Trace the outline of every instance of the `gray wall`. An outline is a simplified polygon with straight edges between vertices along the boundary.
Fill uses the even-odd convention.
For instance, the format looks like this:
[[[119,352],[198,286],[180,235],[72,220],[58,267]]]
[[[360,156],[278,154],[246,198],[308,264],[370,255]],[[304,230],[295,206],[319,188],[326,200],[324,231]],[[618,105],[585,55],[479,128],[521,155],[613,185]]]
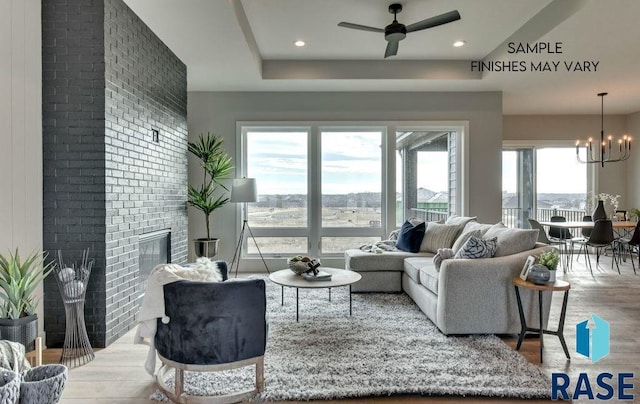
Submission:
[[[66,258],[79,261],[83,249],[90,248],[95,262],[87,294],[85,315],[89,336],[94,346],[103,347],[116,340],[135,325],[136,299],[141,292],[138,286],[138,236],[149,231],[171,229],[173,262],[186,262],[187,219],[186,214],[186,67],[135,15],[121,0],[107,0],[88,3],[80,0],[51,0],[43,5],[43,52],[44,248],[52,252],[61,249]],[[61,345],[64,337],[64,312],[54,279],[50,277],[45,284],[45,326],[49,346]],[[152,129],[160,130],[159,143],[152,139]]]
[[[224,136],[226,149],[234,156],[236,152],[236,121],[410,121],[423,120],[446,121],[469,121],[469,212],[483,221],[498,222],[501,216],[501,158],[502,136],[502,96],[500,92],[451,93],[421,93],[363,92],[359,93],[311,92],[189,92],[189,139],[194,140],[199,133],[210,131]],[[234,204],[229,204],[213,214],[212,230],[215,235],[222,238],[220,257],[230,260],[237,240],[239,221]],[[204,232],[204,222],[199,213],[189,209],[189,239],[201,236]],[[195,161],[190,160],[190,177],[197,181]]]
[[[104,7],[101,2],[92,3],[59,1],[42,2],[43,61],[43,237],[44,249],[50,252],[51,257],[57,257],[56,251],[61,249],[67,258],[80,259],[82,249],[90,248],[95,263],[86,295],[86,319],[88,331],[94,345],[104,346],[105,324],[105,256],[104,123],[105,112],[104,101]],[[64,309],[55,280],[51,277],[46,279],[44,300],[45,316],[44,321],[48,346],[60,346],[63,341],[65,328]]]
[[[182,263],[187,261],[187,219],[186,210],[187,188],[187,86],[186,67],[121,0],[105,0],[105,58],[106,62],[105,119],[106,267],[106,307],[107,345],[132,328],[137,310],[135,298],[141,293],[137,279],[138,265],[138,235],[164,229],[171,229],[171,256],[173,262]],[[154,142],[152,129],[159,130],[159,142]]]

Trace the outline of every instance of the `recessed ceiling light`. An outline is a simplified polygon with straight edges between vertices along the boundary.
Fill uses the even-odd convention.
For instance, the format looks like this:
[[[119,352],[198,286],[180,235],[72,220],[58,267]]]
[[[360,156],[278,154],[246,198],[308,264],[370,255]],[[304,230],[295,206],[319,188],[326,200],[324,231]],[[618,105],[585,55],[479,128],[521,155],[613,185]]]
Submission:
[[[463,40],[459,40],[453,43],[454,48],[455,47],[461,47],[465,45],[466,43],[467,42]]]
[[[294,45],[298,47],[302,47],[305,46],[305,41],[301,40],[298,40],[294,42]]]

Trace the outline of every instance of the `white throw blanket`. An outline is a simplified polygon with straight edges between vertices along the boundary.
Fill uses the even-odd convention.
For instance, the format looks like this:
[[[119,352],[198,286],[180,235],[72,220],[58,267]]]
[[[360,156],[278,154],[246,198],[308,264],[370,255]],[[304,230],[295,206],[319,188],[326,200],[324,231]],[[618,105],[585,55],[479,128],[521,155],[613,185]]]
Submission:
[[[383,240],[372,244],[365,244],[359,247],[359,249],[366,252],[377,253],[381,253],[384,251],[397,251],[396,244],[396,240]]]
[[[139,313],[139,323],[134,340],[134,344],[145,344],[149,346],[149,350],[145,364],[145,369],[149,374],[153,376],[155,372],[156,352],[154,342],[157,320],[160,317],[165,324],[169,322],[169,318],[165,314],[163,287],[164,285],[183,279],[174,273],[185,269],[179,265],[171,264],[162,264],[155,267],[152,271],[148,279],[147,287]]]
[[[30,364],[25,356],[25,346],[19,343],[6,340],[0,340],[0,368],[9,369],[20,374],[31,368]]]

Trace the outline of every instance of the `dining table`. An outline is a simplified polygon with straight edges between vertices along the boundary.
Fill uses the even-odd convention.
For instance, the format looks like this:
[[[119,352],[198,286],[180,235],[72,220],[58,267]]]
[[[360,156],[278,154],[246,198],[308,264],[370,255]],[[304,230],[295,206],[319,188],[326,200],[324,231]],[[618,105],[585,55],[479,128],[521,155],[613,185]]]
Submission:
[[[593,228],[595,222],[591,221],[575,221],[557,222],[541,221],[540,224],[546,226],[567,229],[588,229]],[[629,236],[630,230],[636,228],[637,222],[633,221],[612,221],[613,230],[621,236]],[[619,231],[622,230],[623,234],[620,235]]]
[[[541,221],[540,224],[545,226],[570,229],[575,228],[586,229],[594,227],[594,221],[577,221],[555,222]],[[631,229],[636,227],[637,222],[633,221],[612,221],[613,229]]]
[[[540,224],[544,226],[566,229],[593,229],[595,221],[573,221],[559,222],[541,221]],[[630,237],[634,228],[639,224],[635,221],[612,221],[613,230],[617,235],[617,237]],[[567,268],[570,261],[572,260],[573,252],[566,257],[566,261],[563,261],[563,267]]]

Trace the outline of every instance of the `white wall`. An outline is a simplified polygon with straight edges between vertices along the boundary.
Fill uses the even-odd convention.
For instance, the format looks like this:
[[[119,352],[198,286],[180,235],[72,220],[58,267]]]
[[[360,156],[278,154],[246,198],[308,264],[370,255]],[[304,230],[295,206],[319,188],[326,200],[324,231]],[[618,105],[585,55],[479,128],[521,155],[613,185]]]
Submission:
[[[638,112],[627,116],[627,124],[626,124],[628,133],[634,136],[634,140],[631,158],[627,161],[627,188],[626,192],[627,196],[627,204],[628,208],[636,208],[640,209],[640,143],[638,142],[640,139],[640,112]]]
[[[226,149],[234,156],[236,151],[236,121],[426,121],[469,121],[469,213],[478,216],[481,221],[498,222],[501,215],[501,160],[502,138],[502,94],[497,92],[453,93],[433,93],[347,92],[343,93],[327,92],[301,92],[297,93],[277,92],[190,92],[188,102],[188,116],[189,138],[192,142],[199,133],[209,131],[224,136]],[[220,258],[231,260],[238,234],[239,219],[234,205],[230,204],[213,214],[212,231],[218,238],[222,236]],[[189,239],[200,237],[204,234],[204,224],[200,214],[189,208]],[[194,160],[190,159],[189,178],[199,178],[198,167]]]
[[[41,0],[0,0],[0,75],[0,180],[0,253],[4,254],[18,247],[23,254],[42,249],[42,105],[41,86],[42,67],[41,58]],[[42,330],[43,311],[41,306],[38,313],[40,330]],[[42,296],[42,286],[37,291],[38,296]]]
[[[504,141],[566,141],[571,145],[575,145],[576,140],[585,141],[589,136],[599,140],[601,124],[601,115],[505,115],[504,120]],[[634,207],[629,204],[629,194],[627,188],[627,181],[628,165],[633,161],[633,156],[629,161],[605,164],[604,168],[595,164],[598,188],[597,192],[603,192],[615,195],[621,195],[619,209]],[[628,132],[633,133],[628,130],[626,116],[620,115],[605,115],[604,124],[605,136],[610,133],[617,137]],[[558,176],[562,175],[561,165],[559,163]]]

